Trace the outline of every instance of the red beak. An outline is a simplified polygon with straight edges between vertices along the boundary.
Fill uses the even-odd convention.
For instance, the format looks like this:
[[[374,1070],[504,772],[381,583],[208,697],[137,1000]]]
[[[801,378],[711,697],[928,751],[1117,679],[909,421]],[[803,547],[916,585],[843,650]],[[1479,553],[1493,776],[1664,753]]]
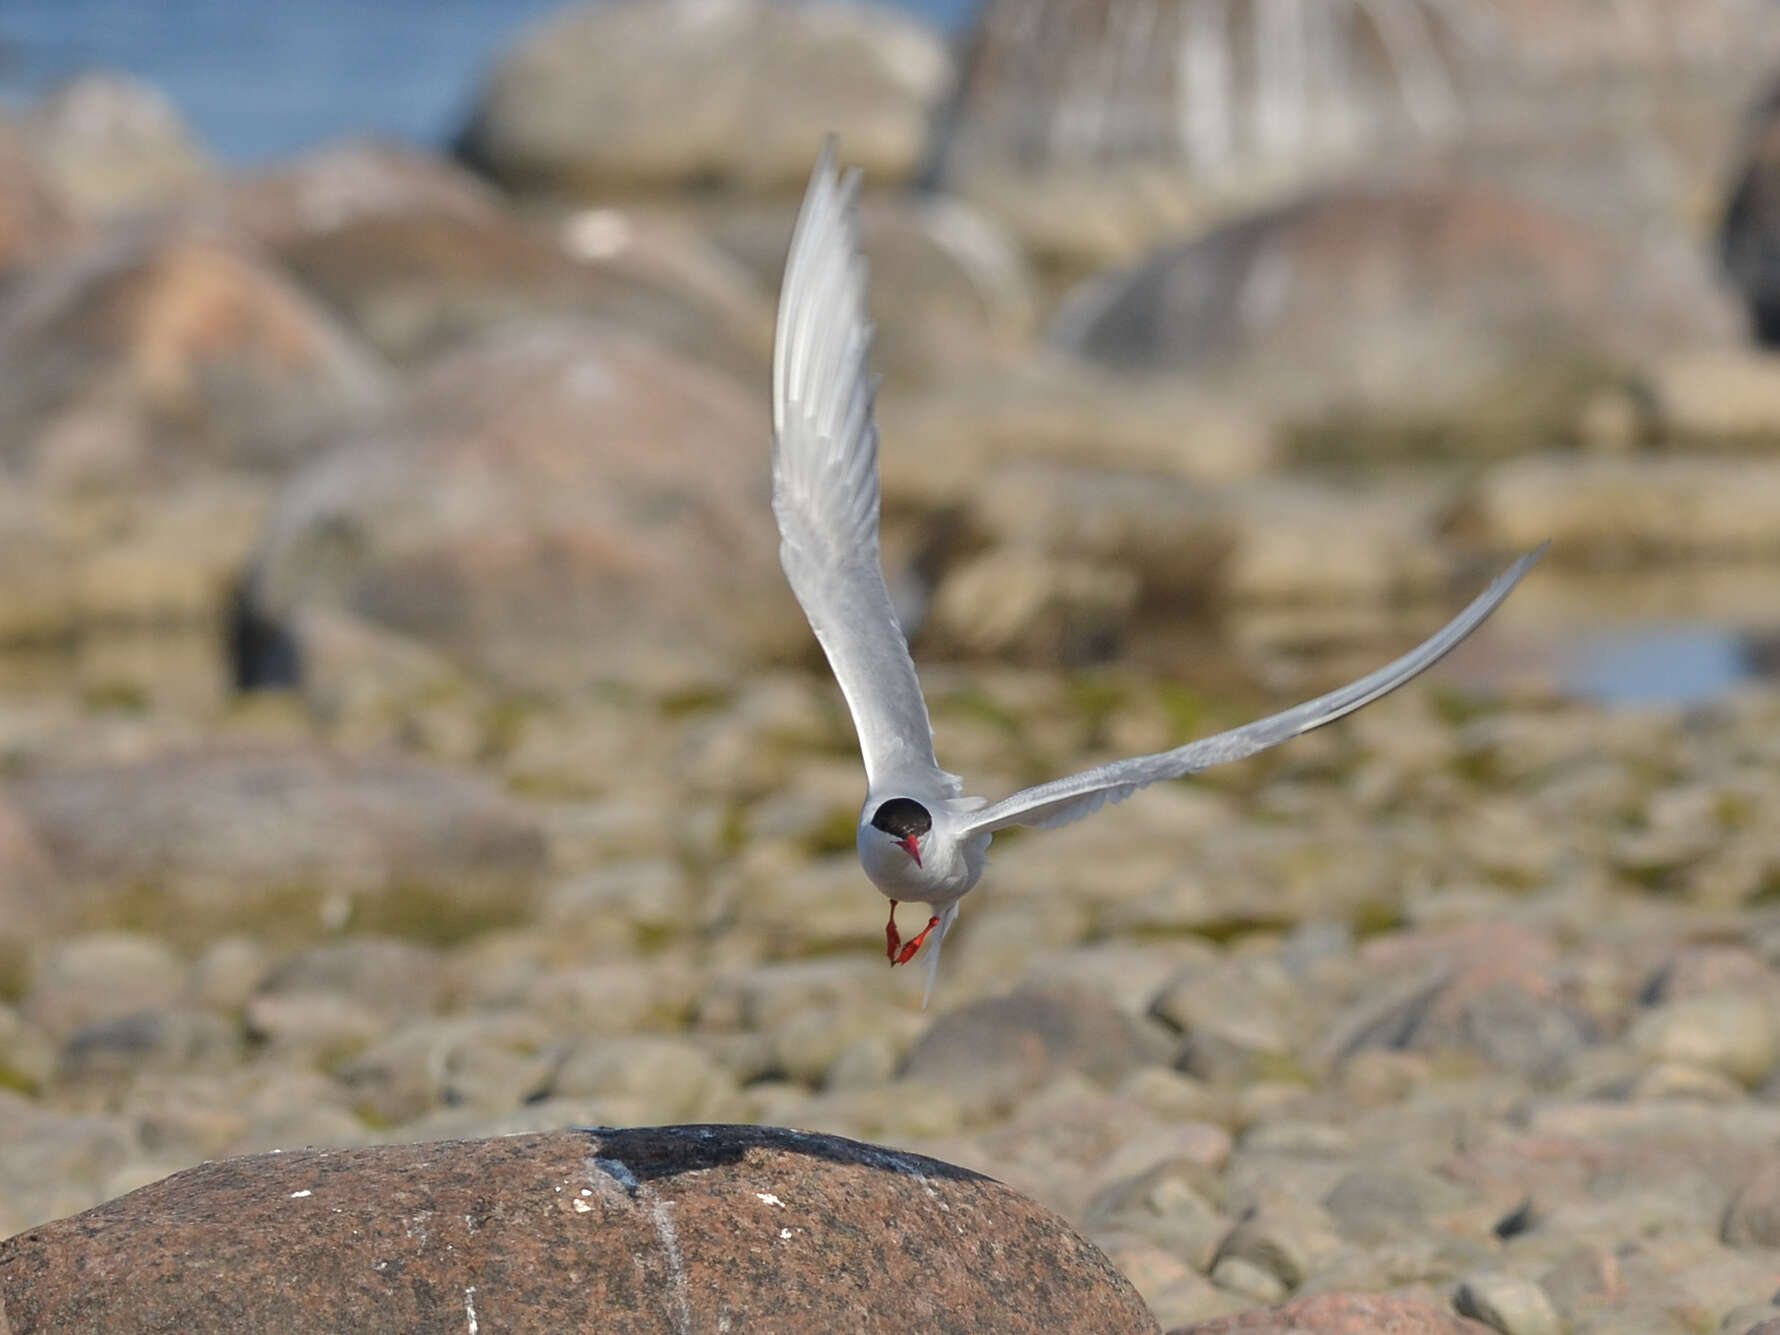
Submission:
[[[916,836],[910,835],[898,841],[898,845],[911,856],[918,866],[921,866],[921,858],[918,847]]]

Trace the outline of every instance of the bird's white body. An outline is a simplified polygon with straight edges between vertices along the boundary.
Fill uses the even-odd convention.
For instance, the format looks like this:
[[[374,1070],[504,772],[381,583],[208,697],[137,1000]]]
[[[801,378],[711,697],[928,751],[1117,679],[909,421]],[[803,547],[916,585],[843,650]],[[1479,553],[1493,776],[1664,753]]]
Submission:
[[[1068,823],[1157,781],[1175,778],[1256,753],[1346,715],[1393,690],[1439,660],[1495,610],[1544,549],[1522,557],[1435,636],[1388,665],[1338,690],[1256,722],[1161,753],[1121,760],[1022,791],[998,802],[964,795],[961,781],[938,766],[926,705],[882,576],[878,541],[879,490],[865,283],[856,216],[857,172],[840,179],[826,150],[811,180],[797,224],[783,282],[774,355],[773,509],[780,529],[782,566],[848,702],[869,782],[856,839],[861,866],[892,904],[887,949],[893,964],[908,960],[928,934],[899,947],[894,904],[907,900],[932,906],[929,991],[944,941],[963,897],[979,882],[994,832],[1015,825],[1045,828]]]

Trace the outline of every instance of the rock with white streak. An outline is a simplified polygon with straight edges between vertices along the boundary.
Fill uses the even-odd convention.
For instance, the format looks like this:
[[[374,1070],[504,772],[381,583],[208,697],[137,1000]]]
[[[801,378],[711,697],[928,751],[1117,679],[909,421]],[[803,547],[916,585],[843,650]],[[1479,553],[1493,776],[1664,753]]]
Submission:
[[[0,1245],[0,1318],[11,1331],[226,1332],[241,1330],[398,1332],[488,1329],[519,1335],[562,1331],[565,1311],[612,1335],[767,1327],[781,1332],[995,1330],[1012,1335],[1148,1335],[1158,1327],[1139,1297],[1101,1253],[1044,1210],[990,1179],[941,1162],[833,1137],[770,1128],[706,1126],[569,1131],[487,1140],[279,1154],[212,1162]]]

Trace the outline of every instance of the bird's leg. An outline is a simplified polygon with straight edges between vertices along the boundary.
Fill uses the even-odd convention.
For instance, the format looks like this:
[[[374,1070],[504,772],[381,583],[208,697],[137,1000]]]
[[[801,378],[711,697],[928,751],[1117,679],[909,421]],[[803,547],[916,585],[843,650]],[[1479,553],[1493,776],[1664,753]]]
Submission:
[[[897,961],[897,954],[901,941],[900,935],[895,920],[895,912],[899,902],[891,899],[890,903],[889,918],[886,929],[887,957],[893,966]]]
[[[893,965],[907,963],[916,953],[930,933],[940,920],[937,915],[930,918],[927,924],[917,936],[901,946],[900,950],[893,959]]]

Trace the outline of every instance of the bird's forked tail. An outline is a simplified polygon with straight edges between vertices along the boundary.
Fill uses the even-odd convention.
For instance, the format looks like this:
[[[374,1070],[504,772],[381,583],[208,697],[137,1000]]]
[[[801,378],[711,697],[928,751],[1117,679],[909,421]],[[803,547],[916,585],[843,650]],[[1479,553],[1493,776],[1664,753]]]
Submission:
[[[955,901],[940,914],[929,949],[929,964],[927,980],[924,991],[922,1005],[924,1010],[928,1005],[937,975],[942,946],[946,936],[957,916],[959,907],[958,901]]]

